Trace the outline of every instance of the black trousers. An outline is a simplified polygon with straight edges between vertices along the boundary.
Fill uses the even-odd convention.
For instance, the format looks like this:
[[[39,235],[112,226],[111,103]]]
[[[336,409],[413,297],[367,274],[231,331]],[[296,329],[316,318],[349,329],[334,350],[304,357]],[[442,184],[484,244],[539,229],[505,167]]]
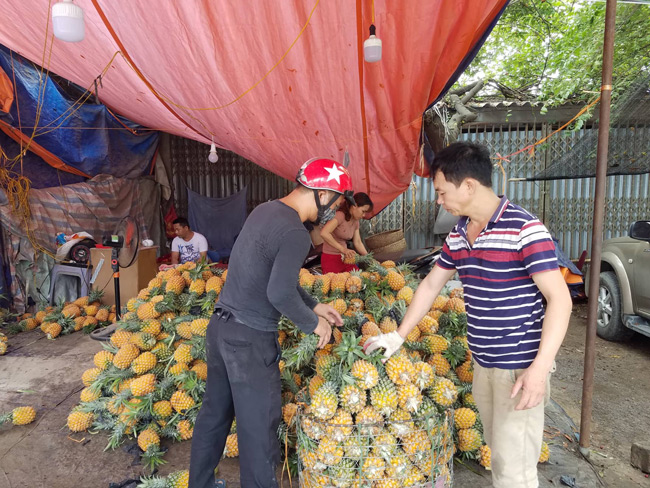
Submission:
[[[221,458],[233,419],[236,415],[239,451],[241,487],[246,488],[274,488],[278,486],[274,470],[280,461],[280,451],[277,432],[281,417],[281,383],[278,365],[281,351],[277,338],[277,332],[258,331],[236,321],[226,313],[219,318],[216,313],[211,318],[206,337],[208,376],[204,398],[194,429],[191,450],[189,488],[214,488],[214,471]]]

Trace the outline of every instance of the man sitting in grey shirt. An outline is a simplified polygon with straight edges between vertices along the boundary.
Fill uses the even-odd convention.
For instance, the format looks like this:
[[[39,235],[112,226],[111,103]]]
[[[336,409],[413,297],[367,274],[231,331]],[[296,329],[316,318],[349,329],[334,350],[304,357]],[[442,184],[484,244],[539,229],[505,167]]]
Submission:
[[[311,159],[302,166],[297,176],[298,186],[287,197],[257,206],[245,223],[234,245],[230,258],[228,276],[207,331],[208,378],[202,405],[195,425],[191,451],[189,488],[206,488],[214,486],[214,471],[222,455],[233,419],[237,418],[241,487],[278,487],[274,469],[280,460],[277,432],[281,416],[281,382],[278,364],[281,356],[277,327],[280,316],[285,315],[306,334],[316,333],[319,337],[318,345],[321,349],[330,341],[331,324],[342,325],[341,316],[330,306],[318,303],[298,286],[299,271],[312,243],[303,222],[323,223],[332,218],[344,197],[354,205],[351,178],[343,166],[331,159]]]

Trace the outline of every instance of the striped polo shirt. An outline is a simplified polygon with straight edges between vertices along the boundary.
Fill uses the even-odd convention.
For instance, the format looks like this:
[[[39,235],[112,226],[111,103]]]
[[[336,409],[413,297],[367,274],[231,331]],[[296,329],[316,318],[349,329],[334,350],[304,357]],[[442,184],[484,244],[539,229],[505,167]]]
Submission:
[[[476,238],[472,247],[467,240],[468,217],[461,217],[447,238],[436,265],[447,270],[456,270],[462,283],[467,313],[468,343],[474,358],[479,365],[489,368],[514,369],[527,368],[535,358],[539,347],[544,313],[543,297],[532,278],[535,273],[558,269],[555,247],[550,234],[543,224],[535,217],[503,196],[499,206],[487,225]]]

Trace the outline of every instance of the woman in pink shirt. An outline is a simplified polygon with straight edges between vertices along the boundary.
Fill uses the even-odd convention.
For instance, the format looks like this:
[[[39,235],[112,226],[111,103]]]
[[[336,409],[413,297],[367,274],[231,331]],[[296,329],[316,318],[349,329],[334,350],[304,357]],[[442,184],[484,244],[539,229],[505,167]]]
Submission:
[[[326,223],[321,230],[321,236],[323,240],[323,251],[321,257],[321,266],[323,273],[339,273],[359,269],[356,265],[343,263],[344,258],[354,258],[357,254],[366,255],[367,251],[362,241],[359,230],[359,220],[373,210],[373,204],[369,196],[364,193],[355,193],[354,198],[356,205],[351,207],[345,201],[341,206],[334,219]],[[348,249],[347,244],[351,240],[355,249]]]

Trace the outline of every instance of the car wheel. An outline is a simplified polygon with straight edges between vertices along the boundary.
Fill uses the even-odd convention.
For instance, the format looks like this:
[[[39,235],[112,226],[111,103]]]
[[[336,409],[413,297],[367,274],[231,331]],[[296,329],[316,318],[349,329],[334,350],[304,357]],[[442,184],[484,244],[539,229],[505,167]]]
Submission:
[[[622,321],[620,287],[615,273],[610,271],[600,273],[600,281],[598,297],[597,322],[597,334],[604,339],[612,341],[623,341],[628,339],[632,336],[634,332],[626,327]]]

